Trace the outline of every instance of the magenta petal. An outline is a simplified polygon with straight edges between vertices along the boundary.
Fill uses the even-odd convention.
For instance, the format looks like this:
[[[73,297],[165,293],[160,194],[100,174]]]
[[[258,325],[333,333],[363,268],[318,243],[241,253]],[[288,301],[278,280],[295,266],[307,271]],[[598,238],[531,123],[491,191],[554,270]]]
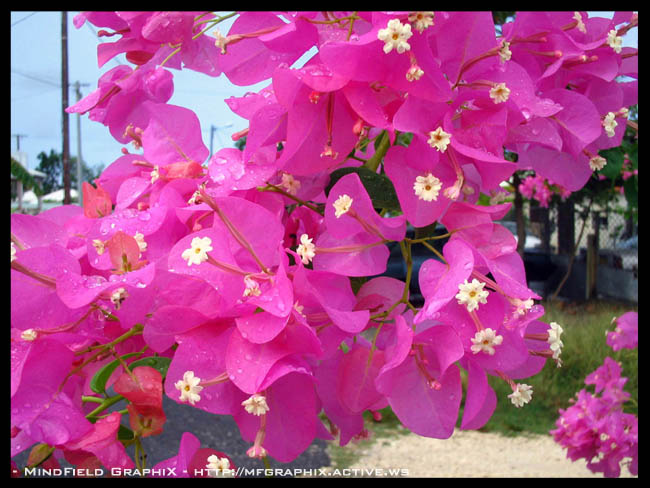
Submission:
[[[386,245],[381,242],[378,237],[369,234],[363,233],[341,239],[335,238],[327,232],[319,236],[315,243],[320,248],[333,248],[345,246],[353,246],[359,248],[348,252],[319,252],[313,259],[314,270],[327,272],[347,276],[370,276],[382,274],[386,269],[390,253]]]
[[[401,364],[407,358],[412,346],[413,336],[413,330],[407,324],[403,316],[399,315],[395,318],[395,329],[392,338],[392,342],[385,348],[385,355],[386,361],[377,375],[376,385],[379,392],[386,393],[383,388],[385,383],[382,379],[382,375]]]
[[[155,470],[160,470],[160,472],[167,473],[171,468],[175,468],[176,477],[185,478],[191,477],[188,475],[189,464],[193,456],[201,447],[201,443],[199,439],[190,432],[184,432],[181,438],[179,448],[178,454],[155,465],[152,469]]]
[[[443,253],[449,264],[445,264],[432,258],[423,263],[419,272],[419,278],[420,288],[425,299],[425,303],[421,311],[416,317],[415,324],[429,318],[433,318],[435,313],[453,298],[458,292],[458,285],[466,280],[470,275],[474,266],[474,260],[472,251],[463,241],[450,240],[443,249]]]
[[[357,345],[342,357],[338,370],[337,395],[342,405],[351,413],[361,413],[375,403],[381,400],[383,395],[375,388],[375,379],[380,370],[384,365],[384,353],[380,350],[372,351],[368,348]]]
[[[204,382],[218,377],[226,372],[225,352],[232,333],[234,329],[230,322],[207,324],[180,335],[177,340],[179,344],[169,368],[165,381],[165,392],[169,397],[178,402],[181,393],[174,386],[176,382],[182,379],[186,371],[191,371]],[[206,387],[200,392],[201,399],[193,405],[199,409],[215,414],[226,415],[233,415],[240,407],[240,403],[247,397],[231,381],[227,381]]]
[[[39,216],[15,213],[11,215],[11,232],[25,248],[45,246],[52,244],[57,244],[64,248],[67,246],[68,236],[63,227],[43,218]]]
[[[316,390],[328,419],[340,430],[339,445],[344,447],[355,436],[361,433],[364,427],[364,419],[361,413],[352,414],[342,405],[337,393],[337,385],[339,364],[344,355],[340,349],[337,349],[335,355],[328,359],[323,361],[315,368]]]
[[[495,392],[488,383],[486,374],[483,369],[470,360],[468,362],[468,378],[467,391],[462,421],[461,425],[461,429],[466,430],[479,429],[489,420],[495,410],[497,401]]]
[[[443,439],[449,438],[453,433],[462,396],[462,389],[459,368],[454,365],[450,366],[442,377],[438,378],[440,389],[435,390],[429,386],[429,382],[420,372],[413,358],[408,358],[393,370],[395,378],[391,391],[387,395],[390,405],[402,424],[414,433],[422,436]]]
[[[288,315],[284,317],[277,316],[265,311],[261,311],[251,315],[236,317],[235,321],[239,330],[243,336],[253,343],[260,344],[268,342],[275,338],[284,328],[289,318]]]
[[[257,344],[247,340],[237,328],[233,331],[226,352],[226,367],[232,382],[239,388],[245,392],[251,394],[257,393],[274,364],[283,358],[294,353],[298,353],[320,355],[321,351],[318,339],[310,327],[297,322],[287,324],[284,330],[272,341],[261,344]]]
[[[147,321],[143,336],[147,344],[156,352],[163,352],[173,345],[176,341],[176,335],[186,332],[209,321],[209,317],[198,311],[186,306],[167,305],[159,308],[155,311],[152,317]]]

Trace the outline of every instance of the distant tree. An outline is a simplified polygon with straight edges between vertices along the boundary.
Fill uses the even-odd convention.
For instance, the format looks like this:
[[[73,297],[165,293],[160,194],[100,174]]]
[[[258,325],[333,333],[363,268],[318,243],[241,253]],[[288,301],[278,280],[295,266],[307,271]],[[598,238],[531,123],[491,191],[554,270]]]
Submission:
[[[44,152],[39,153],[37,157],[39,164],[36,169],[46,174],[42,187],[44,194],[47,194],[57,190],[63,188],[63,163],[62,154],[51,149],[49,155]],[[100,175],[103,170],[103,165],[93,168],[88,167],[85,163],[82,163],[82,181],[93,182]],[[75,188],[77,184],[77,176],[76,171],[77,157],[70,157],[71,176],[70,174],[71,187]]]

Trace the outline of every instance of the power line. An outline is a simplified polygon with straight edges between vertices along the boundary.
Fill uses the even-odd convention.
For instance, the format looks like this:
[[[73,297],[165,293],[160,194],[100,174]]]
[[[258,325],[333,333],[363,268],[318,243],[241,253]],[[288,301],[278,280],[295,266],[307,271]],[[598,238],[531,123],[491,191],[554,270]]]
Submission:
[[[12,68],[11,67],[11,72],[30,79],[53,86],[59,88],[61,87],[61,85],[57,83],[40,78],[39,78],[35,76],[24,73],[23,73]]]
[[[11,24],[11,28],[12,27],[25,20],[29,18],[39,12],[32,12],[32,13],[26,16]]]

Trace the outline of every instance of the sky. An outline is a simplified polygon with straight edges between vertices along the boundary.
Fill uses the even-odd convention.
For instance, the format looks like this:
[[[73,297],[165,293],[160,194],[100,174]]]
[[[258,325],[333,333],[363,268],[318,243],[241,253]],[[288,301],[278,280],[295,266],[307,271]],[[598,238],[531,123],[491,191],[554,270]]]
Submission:
[[[38,164],[37,155],[44,150],[48,155],[51,149],[62,153],[61,31],[62,13],[57,11],[11,11],[11,153],[18,148],[27,155],[28,169],[35,169]],[[250,91],[256,92],[269,83],[264,82],[248,87],[236,87],[223,76],[215,78],[188,70],[170,70],[174,77],[174,94],[168,103],[189,108],[196,113],[201,123],[203,139],[206,146],[216,152],[223,147],[235,147],[230,135],[247,127],[248,122],[231,112],[223,100],[233,96],[241,96]],[[129,64],[121,54],[98,69],[96,55],[98,42],[111,42],[115,38],[100,38],[96,36],[97,28],[88,23],[77,30],[73,24],[73,17],[80,12],[68,12],[68,60],[69,84],[80,81],[82,98],[96,89],[98,77],[119,64]],[[106,127],[85,115],[80,118],[81,150],[83,159],[89,167],[107,166],[121,156],[122,145],[113,139]],[[77,114],[69,114],[71,156],[78,155]],[[638,28],[633,28],[624,39],[624,45],[637,46]],[[69,90],[69,104],[77,102],[74,86]],[[234,19],[221,23],[220,31],[227,32]],[[611,16],[611,12],[590,12],[590,16]],[[217,128],[211,141],[211,125]]]

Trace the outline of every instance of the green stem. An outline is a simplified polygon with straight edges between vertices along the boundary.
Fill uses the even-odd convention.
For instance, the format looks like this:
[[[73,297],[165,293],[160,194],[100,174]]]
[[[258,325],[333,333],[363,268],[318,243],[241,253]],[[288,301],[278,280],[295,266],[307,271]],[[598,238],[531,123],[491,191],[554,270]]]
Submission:
[[[374,172],[376,172],[383,158],[387,152],[390,146],[390,137],[387,131],[383,131],[378,148],[371,158],[363,166]]]
[[[106,409],[125,398],[121,395],[117,395],[113,397],[110,397],[105,400],[95,409],[85,416],[88,419],[95,417]]]

